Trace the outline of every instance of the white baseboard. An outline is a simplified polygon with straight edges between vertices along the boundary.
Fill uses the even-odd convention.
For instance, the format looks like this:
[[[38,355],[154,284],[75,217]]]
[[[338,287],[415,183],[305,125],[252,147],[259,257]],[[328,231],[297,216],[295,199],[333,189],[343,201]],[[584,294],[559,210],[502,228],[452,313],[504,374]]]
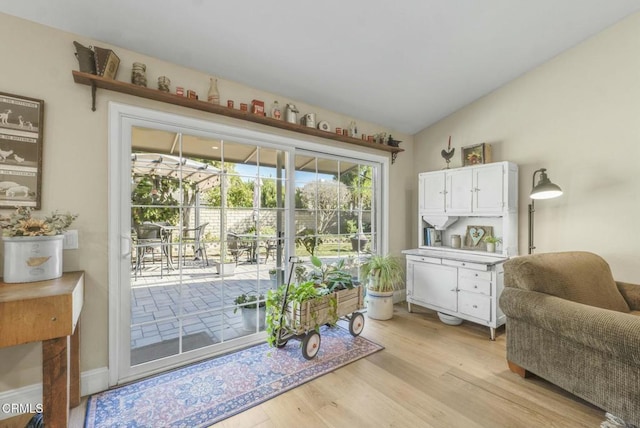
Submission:
[[[2,392],[0,392],[0,420],[6,419],[22,413],[34,412],[39,409],[42,403],[42,384],[40,383]],[[81,373],[80,384],[81,396],[85,396],[106,390],[109,386],[108,382],[109,376],[109,372],[107,367],[91,370]]]

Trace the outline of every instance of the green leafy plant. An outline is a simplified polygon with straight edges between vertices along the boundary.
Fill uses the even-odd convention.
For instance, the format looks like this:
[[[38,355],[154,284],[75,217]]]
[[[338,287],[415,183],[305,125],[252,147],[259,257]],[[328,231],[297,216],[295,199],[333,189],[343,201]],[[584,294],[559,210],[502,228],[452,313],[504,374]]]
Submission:
[[[309,273],[307,278],[312,281],[317,285],[321,285],[325,287],[330,291],[335,291],[345,289],[350,289],[354,287],[352,276],[345,268],[345,259],[339,259],[336,263],[328,264],[324,264],[318,257],[312,256],[311,259],[313,270]]]
[[[494,243],[492,244],[502,243],[502,238],[489,235],[483,238],[483,241],[487,243]]]
[[[254,293],[245,293],[236,297],[233,304],[237,305],[233,312],[236,313],[239,308],[254,309],[258,307],[263,307],[266,305],[264,297],[262,294],[258,295]]]
[[[31,214],[31,208],[27,207],[20,207],[8,217],[0,218],[0,222],[3,232],[3,236],[11,237],[24,236],[50,236],[59,235],[66,231],[71,224],[78,216],[77,214],[53,212],[51,215],[41,219],[33,218]]]
[[[396,290],[403,281],[403,270],[397,258],[390,255],[373,255],[361,265],[361,272],[363,280],[368,280],[367,288],[372,291],[383,292],[390,292]]]
[[[276,289],[268,291],[266,301],[266,321],[267,343],[271,346],[276,346],[276,340],[280,330],[291,331],[296,331],[300,328],[310,326],[301,326],[297,324],[296,320],[282,312],[287,285],[283,284]],[[309,300],[324,296],[332,292],[325,287],[320,287],[311,281],[307,281],[297,284],[290,284],[287,297],[287,306],[284,312],[294,313],[305,302]],[[337,320],[336,310],[337,308],[337,300],[335,295],[329,296],[329,304],[330,308],[328,316],[330,319],[322,323],[334,324]],[[310,315],[314,324],[312,327],[318,330],[320,326],[318,322],[318,313],[314,311]]]

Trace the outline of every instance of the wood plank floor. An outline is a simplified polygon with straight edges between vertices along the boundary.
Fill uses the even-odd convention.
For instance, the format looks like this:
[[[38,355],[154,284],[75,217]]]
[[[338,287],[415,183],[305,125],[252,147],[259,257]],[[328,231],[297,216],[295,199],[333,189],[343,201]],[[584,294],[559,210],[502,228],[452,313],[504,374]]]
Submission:
[[[240,414],[214,425],[221,428],[243,427],[435,427],[546,428],[599,427],[605,412],[536,377],[523,379],[508,370],[505,358],[505,337],[504,328],[498,330],[496,341],[489,341],[489,329],[465,321],[461,326],[448,326],[441,323],[434,312],[413,305],[414,313],[408,313],[404,305],[396,305],[393,320],[383,322],[367,319],[363,336],[385,346],[384,350],[321,377]],[[85,402],[84,398],[81,406],[71,411],[71,428],[83,427]],[[0,424],[3,428],[24,427],[24,422],[11,425],[15,418]]]

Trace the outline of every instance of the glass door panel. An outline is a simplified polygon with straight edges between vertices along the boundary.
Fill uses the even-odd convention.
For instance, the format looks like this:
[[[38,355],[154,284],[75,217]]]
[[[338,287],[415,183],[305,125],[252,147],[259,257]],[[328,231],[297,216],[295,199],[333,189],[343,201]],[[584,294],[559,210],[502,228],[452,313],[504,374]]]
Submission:
[[[270,273],[283,269],[283,246],[285,206],[285,156],[283,151],[251,145],[178,133],[172,134],[149,129],[133,128],[131,153],[131,211],[132,239],[130,289],[130,366],[152,363],[168,357],[176,357],[204,347],[211,347],[264,331],[264,302],[267,290],[274,287],[283,277]]]

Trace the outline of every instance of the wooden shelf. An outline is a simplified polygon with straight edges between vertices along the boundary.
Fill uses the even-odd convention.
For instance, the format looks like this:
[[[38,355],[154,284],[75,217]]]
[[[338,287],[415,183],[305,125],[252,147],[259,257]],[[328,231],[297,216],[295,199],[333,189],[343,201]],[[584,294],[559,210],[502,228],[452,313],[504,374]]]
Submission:
[[[92,87],[92,110],[95,111],[95,97],[96,87],[148,99],[221,115],[286,130],[342,142],[392,153],[392,163],[395,162],[398,153],[404,151],[404,149],[381,144],[367,142],[363,140],[316,129],[242,111],[224,106],[211,104],[204,101],[189,99],[187,97],[139,86],[129,83],[105,78],[95,75],[72,70],[75,83],[87,85]]]

